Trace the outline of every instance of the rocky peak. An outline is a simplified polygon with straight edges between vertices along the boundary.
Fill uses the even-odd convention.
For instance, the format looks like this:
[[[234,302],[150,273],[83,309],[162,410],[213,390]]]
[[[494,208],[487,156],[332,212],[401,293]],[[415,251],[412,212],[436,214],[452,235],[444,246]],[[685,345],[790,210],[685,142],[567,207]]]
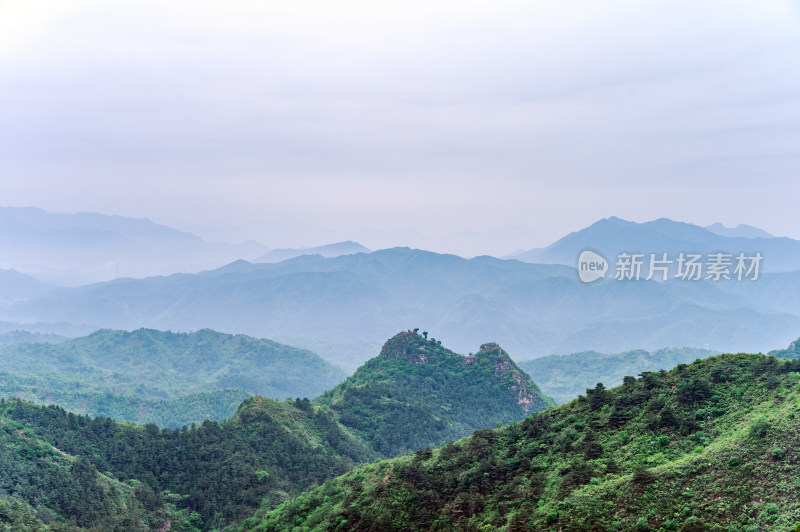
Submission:
[[[398,359],[403,360],[410,364],[426,364],[430,353],[430,341],[425,339],[424,337],[412,331],[403,331],[390,338],[383,346],[379,356],[388,359]]]

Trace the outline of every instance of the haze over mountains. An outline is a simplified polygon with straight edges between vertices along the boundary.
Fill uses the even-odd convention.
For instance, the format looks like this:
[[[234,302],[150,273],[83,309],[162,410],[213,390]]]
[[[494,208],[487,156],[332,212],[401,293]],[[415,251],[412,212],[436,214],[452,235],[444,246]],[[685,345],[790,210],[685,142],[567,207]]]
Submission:
[[[745,224],[740,224],[735,227],[727,227],[718,222],[704,228],[720,236],[732,237],[757,238],[773,238],[773,235],[759,228]]]
[[[190,331],[206,328],[269,338],[314,350],[331,361],[351,369],[363,362],[400,323],[431,330],[462,352],[489,338],[509,347],[520,359],[590,350],[611,352],[679,346],[724,351],[734,350],[765,351],[783,346],[796,337],[800,316],[796,302],[800,299],[800,242],[787,238],[727,237],[698,226],[662,219],[640,224],[611,217],[565,237],[546,248],[523,253],[514,261],[484,256],[468,259],[403,247],[367,253],[360,244],[348,242],[316,248],[276,250],[272,258],[259,253],[258,260],[271,260],[299,253],[305,254],[278,263],[251,263],[241,259],[212,270],[155,277],[127,278],[69,288],[55,287],[13,271],[0,272],[0,319],[5,332],[16,329],[63,335],[86,334],[100,328],[128,329],[148,328]],[[764,256],[760,277],[757,282],[616,281],[609,279],[589,286],[578,281],[574,267],[579,250],[594,248],[611,259],[620,249],[671,253],[715,250],[759,252]],[[119,244],[124,234],[152,234],[157,242],[187,241],[203,247],[211,244],[146,221],[99,217],[105,227],[136,228],[112,232]],[[33,220],[64,220],[58,216],[25,209],[19,211]],[[31,222],[28,226],[39,227],[37,243],[54,234]],[[109,249],[98,244],[98,254]],[[94,224],[97,215],[85,215]],[[535,260],[550,264],[521,262]]]
[[[108,416],[95,419],[15,400],[0,402],[0,461],[10,473],[0,479],[0,523],[62,524],[62,515],[75,516],[76,530],[92,527],[210,530],[224,526],[282,531],[295,524],[382,530],[388,516],[401,514],[407,529],[441,523],[482,523],[508,527],[535,522],[538,530],[592,523],[610,527],[693,526],[705,515],[729,515],[706,486],[724,482],[734,507],[747,508],[751,488],[737,489],[747,480],[732,467],[768,475],[787,456],[782,475],[794,477],[795,417],[797,366],[756,355],[727,355],[685,366],[685,362],[719,351],[772,351],[778,357],[798,358],[800,271],[793,268],[798,241],[769,237],[724,236],[705,228],[666,220],[638,224],[611,217],[533,253],[543,264],[481,256],[470,259],[408,248],[369,251],[352,242],[256,255],[270,263],[236,260],[215,269],[62,287],[15,270],[0,271],[1,394]],[[761,252],[767,262],[757,282],[616,281],[580,282],[574,266],[577,253],[586,246],[612,257],[619,250],[650,252]],[[700,498],[647,506],[646,514],[597,511],[599,504],[631,507],[647,486],[669,492],[688,483]],[[759,506],[757,517],[740,511],[734,518],[740,524],[788,523],[773,506]],[[371,356],[398,325],[421,327],[394,336],[349,378],[330,362],[351,370]],[[709,456],[729,465],[712,478],[700,472]],[[404,514],[394,506],[401,494],[414,493],[416,510]],[[575,401],[539,416],[529,414],[552,406],[548,387],[558,402]],[[269,341],[225,333],[242,333],[314,349],[318,354]],[[766,483],[766,497],[786,491],[784,481]],[[113,422],[110,418],[141,422],[154,421],[170,429]],[[70,331],[103,329],[84,338],[66,339]],[[752,418],[780,405],[772,422]],[[298,395],[286,402],[248,394]],[[591,382],[624,383],[613,391]],[[659,472],[679,481],[652,482]],[[414,451],[414,455],[357,467]],[[515,354],[516,364],[498,344]]]
[[[140,423],[155,423],[163,427],[174,427],[230,417],[245,397],[256,394],[282,400],[288,397],[315,397],[343,380],[347,374],[311,352],[267,340],[203,330],[191,334],[139,329],[131,332],[110,330],[97,331],[88,336],[61,341],[58,345],[33,342],[47,338],[16,333],[16,343],[0,349],[0,397],[14,397],[42,403],[56,403],[75,412]]]
[[[784,237],[772,237],[766,233],[761,234],[741,226],[727,232],[728,236],[696,225],[674,221],[664,218],[644,223],[631,222],[614,217],[601,220],[579,231],[571,233],[547,247],[522,252],[509,257],[531,263],[563,264],[574,266],[578,255],[583,249],[592,249],[601,253],[610,262],[621,252],[676,255],[681,252],[688,253],[694,252],[705,254],[717,252],[737,253],[742,252],[748,254],[760,252],[763,257],[762,272],[784,272],[800,270],[800,241]],[[711,226],[718,232],[718,226]]]
[[[270,263],[279,262],[304,255],[312,255],[317,254],[329,258],[357,253],[369,253],[371,250],[355,242],[349,241],[308,248],[292,249],[294,248],[280,249],[272,250],[256,258],[253,262],[262,263]]]
[[[137,219],[93,213],[52,213],[33,207],[0,207],[0,267],[17,270],[51,282],[73,285],[112,279],[118,277],[140,277],[186,271],[198,271],[219,266],[240,258],[254,258],[266,251],[266,246],[253,242],[236,245],[224,243],[210,243],[195,235],[144,219]]]

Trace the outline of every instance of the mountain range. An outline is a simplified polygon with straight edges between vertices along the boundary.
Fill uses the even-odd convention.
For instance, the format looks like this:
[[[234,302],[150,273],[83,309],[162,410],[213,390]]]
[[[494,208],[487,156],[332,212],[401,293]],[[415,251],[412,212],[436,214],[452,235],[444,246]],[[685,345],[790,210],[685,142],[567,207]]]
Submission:
[[[784,345],[794,337],[800,320],[797,302],[800,298],[800,242],[786,238],[723,236],[698,226],[662,219],[640,224],[611,217],[572,234],[545,248],[520,255],[521,259],[555,263],[537,264],[482,256],[471,259],[403,248],[371,252],[352,241],[309,249],[279,250],[268,261],[299,253],[305,254],[276,263],[250,263],[241,259],[212,270],[141,278],[127,278],[69,288],[57,287],[15,270],[0,271],[0,329],[73,336],[104,328],[127,329],[148,328],[190,331],[206,328],[269,338],[316,351],[328,360],[352,370],[368,358],[399,323],[417,324],[438,332],[439,337],[462,352],[490,337],[524,358],[589,350],[612,352],[682,346],[719,351],[767,351]],[[757,281],[713,281],[621,282],[609,279],[588,286],[577,281],[574,268],[577,251],[590,246],[610,259],[620,250],[665,253],[720,250],[763,254],[763,264]],[[145,242],[135,235],[158,235],[153,242],[191,242],[204,247],[202,239],[145,221],[95,215],[52,215],[35,210],[7,210],[43,234],[61,234],[70,223],[125,236],[130,241]],[[40,235],[30,245],[49,241]],[[170,245],[171,253],[182,248]]]
[[[20,398],[41,403],[56,403],[74,412],[142,423],[154,423],[171,428],[211,419],[216,420],[230,417],[244,398],[250,395],[262,395],[279,399],[290,397],[315,397],[343,380],[347,375],[312,352],[266,340],[205,330],[188,333],[176,333],[145,329],[131,331],[99,330],[86,337],[64,340],[59,343],[16,343],[0,349],[0,396]]]
[[[37,323],[70,323],[81,330],[150,328],[189,331],[204,328],[268,338],[313,350],[331,362],[353,369],[368,358],[394,330],[398,322],[438,331],[436,336],[462,353],[490,338],[525,359],[552,354],[584,351],[619,352],[634,349],[652,350],[675,345],[723,351],[766,351],[784,346],[795,337],[800,324],[795,295],[800,291],[799,272],[763,274],[757,282],[617,281],[609,279],[593,284],[580,283],[573,268],[483,257],[469,259],[402,248],[335,257],[305,256],[274,264],[253,264],[241,260],[211,271],[138,279],[122,279],[79,287],[58,289],[45,295],[0,306],[0,319],[25,330]]]
[[[51,213],[35,207],[0,207],[0,268],[14,269],[52,283],[74,285],[113,279],[119,277],[140,277],[173,273],[177,271],[196,271],[217,267],[241,258],[254,258],[264,253],[268,248],[253,241],[237,245],[207,242],[198,236],[144,219],[138,219],[92,213]]]
[[[553,404],[497,345],[484,345],[475,356],[457,355],[433,339],[407,330],[387,340],[380,354],[357,371],[355,375],[316,400],[300,399],[282,401],[256,396],[245,399],[230,419],[171,430],[76,415],[56,406],[45,407],[18,400],[0,401],[0,498],[0,526],[26,524],[37,530],[165,530],[219,530],[228,525],[234,526],[261,508],[274,508],[299,493],[363,463],[435,445],[502,422],[516,422]]]
[[[356,242],[348,241],[308,248],[300,248],[274,249],[256,258],[253,262],[260,263],[270,263],[279,262],[300,256],[307,255],[319,255],[328,258],[358,253],[368,253],[372,251]]]
[[[579,254],[582,250],[591,249],[601,254],[610,262],[622,252],[660,255],[666,253],[673,258],[682,252],[707,254],[718,252],[725,252],[735,255],[742,252],[749,256],[759,252],[763,257],[762,272],[786,272],[800,269],[800,241],[784,237],[773,237],[754,228],[747,230],[740,226],[735,230],[723,231],[717,226],[709,226],[715,230],[664,218],[642,223],[633,222],[610,216],[576,232],[571,233],[548,246],[519,253],[509,257],[527,262],[537,263],[575,265]]]
[[[15,270],[0,269],[0,305],[31,298],[40,297],[52,291],[55,287],[52,285],[41,281],[33,276],[21,273]]]
[[[610,389],[599,383],[568,403],[557,408],[497,344],[483,344],[475,355],[458,355],[424,332],[404,331],[386,341],[381,351],[350,378],[316,399],[275,400],[257,396],[246,399],[229,420],[172,430],[76,415],[56,406],[38,406],[18,399],[0,402],[0,526],[10,530],[81,532],[88,530],[278,531],[475,529],[521,531],[602,530],[673,531],[789,530],[800,524],[800,502],[793,495],[797,488],[800,385],[800,360],[740,353],[714,356],[670,369],[625,376],[621,385]],[[795,354],[795,341],[783,355]],[[451,434],[461,439],[436,441]]]
[[[727,227],[718,222],[704,228],[721,236],[732,237],[755,238],[773,238],[773,235],[759,228],[745,224],[740,224],[735,227]]]
[[[592,531],[697,531],[796,530],[800,525],[800,500],[796,496],[800,467],[797,452],[800,417],[796,412],[800,396],[798,360],[782,361],[761,355],[729,354],[680,365],[672,370],[625,377],[623,385],[612,389],[596,386],[568,404],[536,414],[497,430],[480,430],[463,440],[390,460],[364,465],[272,510],[262,509],[235,530],[268,532],[290,530],[399,531],[403,530]]]
[[[653,351],[636,350],[615,354],[607,354],[590,351],[565,355],[552,355],[520,362],[519,367],[534,378],[543,391],[559,404],[570,402],[600,382],[609,387],[622,384],[625,375],[638,375],[643,372],[652,372],[670,369],[678,365],[720,354],[709,350],[689,348],[665,348]],[[776,351],[770,355],[778,356]]]

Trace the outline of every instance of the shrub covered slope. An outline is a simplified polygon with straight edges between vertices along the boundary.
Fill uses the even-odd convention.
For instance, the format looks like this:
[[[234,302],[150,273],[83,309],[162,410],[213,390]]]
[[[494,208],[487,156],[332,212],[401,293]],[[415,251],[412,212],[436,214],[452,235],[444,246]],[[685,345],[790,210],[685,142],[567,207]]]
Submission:
[[[797,452],[800,427],[800,360],[785,361],[761,355],[720,355],[664,372],[642,374],[640,378],[626,377],[622,386],[608,390],[600,385],[566,405],[537,414],[497,430],[480,430],[467,438],[396,459],[363,466],[271,511],[261,511],[244,523],[240,530],[481,530],[532,531],[639,530],[726,531],[792,530],[800,520],[800,457]]]

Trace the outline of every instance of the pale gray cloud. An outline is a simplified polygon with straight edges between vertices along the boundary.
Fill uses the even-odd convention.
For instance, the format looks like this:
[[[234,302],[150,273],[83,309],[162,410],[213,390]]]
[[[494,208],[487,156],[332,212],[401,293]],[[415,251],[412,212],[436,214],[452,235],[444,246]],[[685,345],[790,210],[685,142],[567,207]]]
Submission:
[[[4,0],[0,10],[0,204],[32,204],[59,211],[92,210],[147,217],[180,227],[206,228],[207,234],[235,239],[256,238],[275,246],[310,245],[352,235],[366,236],[368,245],[423,244],[468,254],[534,247],[610,214],[642,221],[664,216],[697,223],[755,224],[771,232],[800,238],[800,215],[795,207],[800,163],[800,21],[793,1],[336,2],[174,1],[56,1]],[[505,239],[493,228],[515,227]]]

